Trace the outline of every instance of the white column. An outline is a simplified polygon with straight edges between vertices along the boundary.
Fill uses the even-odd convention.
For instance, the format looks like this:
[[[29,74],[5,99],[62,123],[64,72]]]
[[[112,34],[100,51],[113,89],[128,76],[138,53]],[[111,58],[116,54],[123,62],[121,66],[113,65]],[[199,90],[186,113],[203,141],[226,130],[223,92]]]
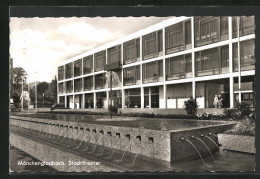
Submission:
[[[192,96],[195,100],[196,98],[196,83],[193,79],[192,84]]]
[[[238,42],[238,69],[239,71],[238,82],[239,98],[239,103],[241,103],[241,66],[240,51],[240,32],[239,34],[240,30],[239,32],[240,21],[240,17],[237,17],[237,26]]]
[[[229,75],[230,73],[229,81],[230,93],[229,91],[230,95],[230,108],[233,108],[234,106],[234,80],[232,75],[233,71],[233,51],[232,46],[233,48],[232,43],[232,17],[228,17],[229,31]]]
[[[121,93],[122,91],[121,95],[122,94],[121,98],[122,102],[122,109],[124,109],[125,105],[125,93],[123,88],[124,84],[124,75],[123,77],[124,74],[123,69],[122,67],[121,78]],[[123,48],[123,44],[121,44],[121,63],[123,67],[124,58],[123,60],[124,55],[123,52],[124,54]]]
[[[143,56],[142,53],[142,36],[140,36],[140,59],[141,63],[140,68],[140,77],[141,81],[140,79],[141,83],[141,108],[144,108],[144,89],[142,85],[143,84],[143,80],[142,67]]]
[[[122,109],[126,108],[125,107],[125,91],[122,87]]]
[[[151,103],[152,105],[151,100],[151,88],[149,86],[148,90],[149,88],[149,108],[151,108]]]
[[[162,108],[167,109],[167,85],[165,84],[166,78],[166,63],[165,58],[163,58],[163,79],[164,83],[163,87],[163,91],[164,107]],[[165,56],[166,52],[165,47],[165,37],[166,39],[165,34],[165,28],[163,28],[163,35],[162,33],[163,37],[163,56]]]
[[[93,95],[93,101],[94,109],[96,109],[96,92],[94,92]]]
[[[141,87],[141,108],[144,108],[144,87]]]
[[[230,108],[234,108],[234,87],[233,89],[234,85],[234,78],[231,76],[229,80],[230,90]]]
[[[195,54],[194,49],[195,45],[194,38],[194,17],[192,17],[191,20],[191,37],[192,53],[192,80],[193,78],[192,83],[192,96],[195,100],[196,96],[196,91],[195,76],[195,62],[196,64],[195,59]]]
[[[82,109],[85,109],[85,93],[83,93],[82,96]]]
[[[73,109],[75,109],[75,95],[73,93]]]
[[[163,85],[163,89],[164,103],[164,109],[167,109],[167,85],[165,84]]]
[[[106,94],[107,107],[107,109],[110,103],[110,90],[108,90],[107,89]],[[105,107],[105,104],[104,105]]]

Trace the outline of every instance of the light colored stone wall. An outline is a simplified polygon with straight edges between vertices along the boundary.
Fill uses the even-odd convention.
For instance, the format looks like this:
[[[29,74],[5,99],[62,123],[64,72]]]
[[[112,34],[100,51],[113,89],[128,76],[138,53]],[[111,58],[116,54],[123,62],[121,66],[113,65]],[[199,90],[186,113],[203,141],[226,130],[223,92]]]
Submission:
[[[223,148],[228,150],[244,152],[249,153],[256,153],[255,144],[255,137],[253,136],[234,135],[232,135],[234,134],[218,134],[219,142],[222,146]]]
[[[122,169],[118,168],[114,168],[113,165],[109,165],[103,163],[99,161],[95,161],[85,158],[82,157],[58,148],[53,147],[33,140],[13,133],[10,133],[10,144],[20,149],[41,161],[49,162],[53,161],[54,162],[64,162],[64,165],[54,165],[50,166],[61,172],[95,172],[100,171],[104,172],[117,171],[122,171]],[[69,161],[79,162],[78,161],[92,162],[92,165],[79,165],[69,165]],[[100,162],[99,165],[94,165],[93,161],[94,162]]]

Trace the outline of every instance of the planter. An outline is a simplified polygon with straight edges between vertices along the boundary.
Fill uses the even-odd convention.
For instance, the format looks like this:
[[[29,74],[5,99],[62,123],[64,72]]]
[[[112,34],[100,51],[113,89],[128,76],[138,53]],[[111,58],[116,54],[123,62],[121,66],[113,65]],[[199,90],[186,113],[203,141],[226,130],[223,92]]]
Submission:
[[[222,134],[218,134],[218,138],[219,142],[223,147],[225,149],[229,150],[242,152],[249,153],[256,153],[255,144],[255,137],[253,136],[238,135],[230,134],[224,134],[220,133]]]

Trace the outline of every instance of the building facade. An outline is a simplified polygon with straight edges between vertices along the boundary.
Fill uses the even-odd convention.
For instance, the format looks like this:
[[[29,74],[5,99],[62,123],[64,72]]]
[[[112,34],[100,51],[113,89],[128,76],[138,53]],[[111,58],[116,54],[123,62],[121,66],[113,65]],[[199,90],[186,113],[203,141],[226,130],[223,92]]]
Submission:
[[[120,108],[152,108],[173,109],[184,108],[184,102],[191,97],[196,98],[199,108],[214,108],[213,101],[215,95],[220,95],[223,99],[223,107],[228,108],[235,107],[237,102],[245,102],[254,107],[255,43],[255,33],[254,35],[255,23],[254,16],[229,17],[225,16],[221,17],[204,16],[202,17],[174,17],[114,41],[67,60],[58,65],[58,102],[64,104],[65,107],[76,108],[107,108],[111,101]],[[119,66],[112,71],[118,82],[112,86],[112,94],[107,83],[107,69],[114,66]]]

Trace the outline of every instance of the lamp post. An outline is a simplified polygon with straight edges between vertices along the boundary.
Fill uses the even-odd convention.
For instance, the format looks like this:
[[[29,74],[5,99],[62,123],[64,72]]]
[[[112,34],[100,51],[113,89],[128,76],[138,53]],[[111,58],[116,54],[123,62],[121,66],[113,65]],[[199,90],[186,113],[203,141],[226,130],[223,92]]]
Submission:
[[[35,81],[35,108],[37,111],[37,87],[36,78]],[[37,72],[34,73],[37,75]]]
[[[21,95],[22,99],[21,98],[22,102],[21,100],[22,104],[22,110],[20,111],[23,111],[23,85],[24,79],[22,75],[22,91]]]
[[[43,94],[43,109],[44,107],[44,92]]]

